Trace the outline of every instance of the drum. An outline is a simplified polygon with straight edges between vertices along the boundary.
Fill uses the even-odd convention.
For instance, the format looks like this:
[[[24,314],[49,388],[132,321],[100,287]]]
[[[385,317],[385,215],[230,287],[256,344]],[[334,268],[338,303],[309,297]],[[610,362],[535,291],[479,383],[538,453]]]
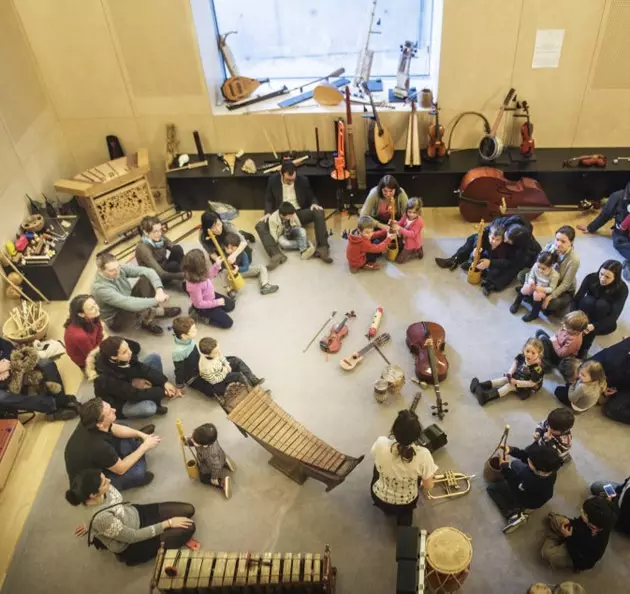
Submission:
[[[498,482],[504,478],[501,471],[501,466],[499,456],[493,455],[488,459],[484,465],[483,474],[486,481],[491,483]]]
[[[388,385],[388,391],[392,394],[398,393],[405,384],[405,377],[403,369],[396,365],[387,365],[381,375],[381,379],[386,381]]]
[[[376,401],[380,403],[384,403],[387,399],[388,395],[388,391],[389,385],[387,381],[382,379],[378,379],[374,384],[374,397]]]
[[[425,581],[428,586],[429,592],[436,594],[444,594],[458,591],[468,575],[472,559],[472,550],[471,539],[458,529],[451,527],[442,527],[433,531],[426,540],[426,572]]]

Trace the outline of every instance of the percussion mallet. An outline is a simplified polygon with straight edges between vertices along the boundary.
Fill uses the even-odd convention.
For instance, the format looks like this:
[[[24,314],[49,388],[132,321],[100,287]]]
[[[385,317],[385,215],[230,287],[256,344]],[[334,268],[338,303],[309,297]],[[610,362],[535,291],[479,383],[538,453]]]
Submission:
[[[302,352],[304,353],[309,349],[312,344],[321,333],[328,324],[333,320],[337,313],[336,311],[333,311],[331,315],[321,327]]]
[[[181,549],[182,548],[178,549],[174,560],[172,565],[165,567],[164,572],[169,577],[176,577],[178,574],[177,565],[181,555]]]

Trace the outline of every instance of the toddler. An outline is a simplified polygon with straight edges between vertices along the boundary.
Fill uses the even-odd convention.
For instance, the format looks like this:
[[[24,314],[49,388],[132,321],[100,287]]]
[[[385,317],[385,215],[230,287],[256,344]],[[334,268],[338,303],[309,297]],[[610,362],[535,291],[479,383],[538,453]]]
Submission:
[[[580,364],[577,368],[577,373],[572,377],[568,377],[568,383],[564,386],[560,386],[555,389],[554,393],[557,399],[563,404],[571,407],[574,411],[579,413],[584,412],[594,406],[603,399],[607,391],[607,384],[605,372],[603,366],[597,361],[589,360]]]
[[[358,218],[357,229],[353,230],[348,237],[348,243],[346,253],[351,273],[357,273],[360,269],[375,270],[380,269],[380,266],[375,262],[379,255],[386,251],[391,240],[396,235],[385,230],[374,231],[375,223],[371,217],[366,216]],[[373,243],[373,240],[381,239],[380,243]]]
[[[558,271],[554,269],[554,265],[557,261],[558,257],[555,252],[542,251],[539,255],[536,262],[527,275],[524,284],[510,308],[510,312],[514,314],[519,310],[522,301],[525,296],[532,296],[532,311],[522,317],[523,321],[528,322],[538,318],[542,307],[543,300],[554,291],[558,284],[560,279]]]
[[[214,424],[205,423],[194,430],[191,438],[188,439],[188,445],[195,449],[201,483],[212,485],[223,490],[226,500],[231,497],[231,479],[227,471],[235,472],[236,468],[233,462],[225,453],[218,441],[218,433]]]
[[[424,225],[421,215],[421,211],[423,203],[421,198],[410,198],[407,205],[406,212],[398,222],[394,222],[392,226],[393,231],[402,237],[403,247],[398,255],[397,262],[401,264],[414,258],[423,259],[422,236],[422,232]]]
[[[284,201],[280,204],[279,209],[271,214],[268,220],[269,231],[274,240],[285,250],[299,250],[302,261],[309,259],[314,255],[316,250],[314,245],[308,240],[306,231],[302,225],[297,215],[295,207],[289,202]]]
[[[577,356],[582,346],[583,336],[589,331],[587,330],[589,323],[588,316],[583,312],[578,310],[568,313],[564,318],[562,324],[551,339],[546,331],[540,329],[536,333],[536,337],[540,339],[544,346],[543,367],[547,373],[553,367],[558,366],[561,360],[568,357],[573,357]]]
[[[516,356],[510,370],[501,378],[480,382],[476,377],[471,380],[470,391],[475,394],[481,406],[488,402],[505,396],[512,392],[516,392],[517,396],[522,400],[529,398],[533,392],[539,390],[542,385],[544,373],[542,367],[543,346],[540,340],[536,338],[529,338],[525,344],[521,353]]]
[[[570,409],[562,408],[558,408],[551,411],[546,420],[538,424],[533,434],[534,444],[543,445],[551,445],[559,455],[562,462],[570,460],[570,450],[572,443],[572,435],[571,430],[575,421],[575,417],[573,413]],[[529,446],[526,451],[533,447]]]
[[[268,268],[264,265],[251,265],[250,257],[247,251],[241,251],[237,256],[235,261],[233,270],[240,273],[243,278],[259,278],[260,292],[263,295],[271,294],[277,292],[280,287],[270,284],[268,277]],[[241,241],[241,237],[234,233],[228,233],[225,237],[225,252],[228,256],[238,251]]]
[[[233,356],[224,357],[221,352],[217,341],[210,337],[204,337],[199,344],[199,350],[202,355],[199,360],[199,375],[207,382],[212,385],[214,394],[219,396],[223,396],[227,387],[230,383],[237,382],[253,387],[264,382],[264,378],[258,378],[240,358]]]

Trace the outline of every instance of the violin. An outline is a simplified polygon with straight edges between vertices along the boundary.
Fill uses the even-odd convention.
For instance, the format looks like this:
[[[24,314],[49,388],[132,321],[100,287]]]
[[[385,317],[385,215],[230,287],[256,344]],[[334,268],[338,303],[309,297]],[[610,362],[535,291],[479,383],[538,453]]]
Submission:
[[[446,335],[443,327],[436,323],[423,321],[411,325],[407,328],[406,337],[406,343],[415,359],[415,370],[418,380],[433,384],[434,391],[436,396],[436,405],[432,406],[435,415],[442,419],[449,410],[444,407],[449,404],[442,401],[439,383],[447,377],[449,364],[444,352]]]
[[[605,155],[601,154],[593,154],[591,155],[584,155],[568,159],[563,161],[563,167],[572,167],[576,163],[580,166],[593,167],[597,167],[604,168],[607,163],[607,159]]]
[[[332,326],[328,336],[320,341],[320,347],[324,352],[331,353],[337,353],[341,348],[341,344],[344,338],[348,335],[349,331],[347,324],[348,316],[347,316],[337,325]]]
[[[438,104],[435,102],[434,107],[435,123],[430,125],[428,130],[429,138],[427,149],[427,156],[432,159],[445,156],[446,151],[446,146],[443,141],[445,131],[443,126],[439,122],[439,111]]]
[[[530,156],[533,154],[535,146],[533,138],[532,138],[534,127],[530,121],[528,101],[523,101],[522,106],[526,116],[526,122],[521,125],[520,132],[521,137],[520,152],[522,156]]]

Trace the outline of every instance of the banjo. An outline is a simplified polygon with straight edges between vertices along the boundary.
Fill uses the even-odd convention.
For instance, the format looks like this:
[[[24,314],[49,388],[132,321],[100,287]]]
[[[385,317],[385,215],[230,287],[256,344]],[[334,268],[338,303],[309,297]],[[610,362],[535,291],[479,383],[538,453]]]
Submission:
[[[492,161],[496,159],[502,154],[504,146],[502,141],[496,134],[504,113],[515,94],[515,89],[511,88],[507,94],[499,110],[492,128],[489,134],[484,135],[480,142],[479,149],[479,153],[482,159],[486,161]]]

